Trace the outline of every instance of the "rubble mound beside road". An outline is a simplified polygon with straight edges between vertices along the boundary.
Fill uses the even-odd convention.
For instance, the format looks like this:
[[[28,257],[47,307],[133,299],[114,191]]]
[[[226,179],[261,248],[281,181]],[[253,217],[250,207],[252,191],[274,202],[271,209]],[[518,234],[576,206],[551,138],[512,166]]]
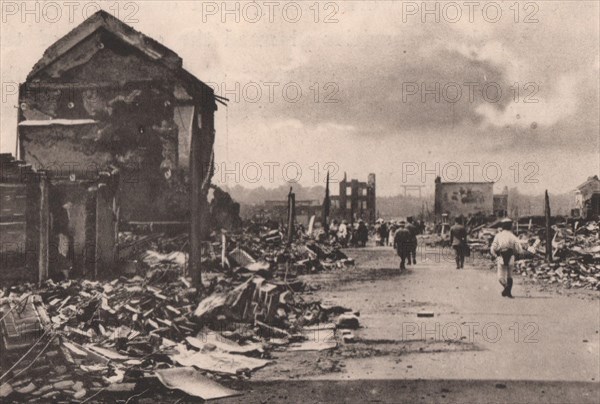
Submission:
[[[48,280],[41,285],[26,284],[3,289],[0,293],[3,356],[0,398],[19,401],[93,400],[104,395],[135,395],[161,385],[207,399],[240,394],[219,384],[230,380],[250,377],[252,371],[270,364],[270,351],[274,349],[307,350],[325,350],[337,347],[335,333],[337,317],[351,310],[303,300],[301,292],[307,288],[295,275],[326,269],[342,268],[352,263],[337,247],[305,239],[289,244],[284,242],[281,232],[258,227],[224,237],[214,233],[214,239],[203,255],[203,269],[207,269],[202,291],[198,292],[186,275],[187,256],[185,236],[149,237],[148,249],[128,257],[138,261],[136,266],[126,266],[129,273],[110,280],[75,279],[59,281]],[[144,238],[128,234],[121,239],[136,242]],[[347,314],[345,318],[352,317],[354,327],[358,325],[358,319]]]
[[[596,222],[591,221],[586,223],[573,225],[567,223],[552,225],[552,262],[546,262],[545,258],[546,244],[545,237],[539,237],[544,231],[538,226],[521,226],[518,234],[525,252],[524,256],[518,257],[516,264],[516,272],[542,283],[553,284],[565,288],[579,288],[600,291],[600,225]],[[471,243],[473,251],[479,246],[479,251],[486,254],[489,249],[490,238],[494,236],[486,227],[476,232],[471,234],[472,239]]]

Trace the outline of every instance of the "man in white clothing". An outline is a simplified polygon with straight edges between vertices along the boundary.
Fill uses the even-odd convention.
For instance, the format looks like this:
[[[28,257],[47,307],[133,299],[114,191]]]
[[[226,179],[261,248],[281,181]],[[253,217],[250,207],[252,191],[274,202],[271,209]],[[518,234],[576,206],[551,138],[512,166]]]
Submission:
[[[348,224],[347,220],[343,220],[338,229],[338,234],[337,232],[338,239],[342,246],[346,247],[348,240]]]
[[[513,284],[512,272],[514,267],[515,255],[523,255],[523,250],[517,237],[512,232],[512,219],[506,218],[501,221],[501,231],[497,233],[492,243],[490,250],[492,257],[496,260],[497,266],[497,273],[499,281],[504,288],[501,294],[504,297],[513,298],[511,292]]]

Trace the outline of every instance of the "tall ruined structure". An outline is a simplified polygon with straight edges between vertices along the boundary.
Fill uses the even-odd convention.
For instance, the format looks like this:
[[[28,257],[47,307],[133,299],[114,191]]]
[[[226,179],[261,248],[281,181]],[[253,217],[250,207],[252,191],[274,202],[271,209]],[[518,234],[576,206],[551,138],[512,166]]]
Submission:
[[[374,223],[377,218],[376,199],[376,178],[374,173],[370,173],[366,182],[362,182],[355,179],[347,180],[345,173],[342,180],[339,184],[339,194],[331,197],[332,209],[332,218],[343,219],[350,221],[361,219],[369,223]]]
[[[191,155],[194,142],[198,143],[194,163],[199,163],[198,180],[205,185],[204,194],[208,191],[214,136],[215,97],[211,88],[182,68],[182,60],[177,54],[150,38],[140,33],[104,11],[99,11],[48,48],[20,87],[20,105],[18,129],[20,158],[36,168],[46,169],[51,177],[53,172],[68,173],[76,177],[94,174],[110,167],[118,167],[120,174],[120,218],[129,221],[173,220],[188,217]]]
[[[176,53],[103,11],[99,11],[49,47],[31,71],[19,91],[18,138],[19,158],[39,170],[44,170],[51,184],[55,178],[63,181],[50,189],[49,197],[54,203],[53,219],[61,217],[68,221],[59,226],[77,233],[82,240],[96,228],[89,214],[89,203],[85,189],[77,191],[71,188],[90,188],[87,179],[95,179],[103,172],[116,173],[117,183],[112,203],[113,222],[191,220],[192,266],[199,260],[200,241],[209,231],[207,195],[213,171],[214,117],[218,99],[211,88],[183,68],[181,59]],[[58,220],[50,223],[50,234],[58,232]],[[116,237],[117,225],[110,235]],[[71,239],[79,237],[70,233]]]

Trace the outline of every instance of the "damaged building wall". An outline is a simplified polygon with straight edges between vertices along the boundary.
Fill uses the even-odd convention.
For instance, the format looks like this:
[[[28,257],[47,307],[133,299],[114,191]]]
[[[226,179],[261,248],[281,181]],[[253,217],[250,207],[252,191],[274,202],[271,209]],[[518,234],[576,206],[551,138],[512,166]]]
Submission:
[[[100,277],[114,270],[117,248],[117,213],[119,208],[117,198],[118,176],[116,172],[104,173],[92,179],[75,179],[69,175],[60,177],[56,172],[51,177],[45,172],[35,172],[27,165],[9,155],[1,155],[0,198],[2,202],[2,214],[0,218],[1,263],[0,280],[5,284],[24,281],[39,282],[51,277],[59,280],[64,276],[82,275]]]
[[[59,124],[37,120],[33,121],[24,120],[18,125],[21,151],[24,160],[38,167],[53,170],[81,172],[85,175],[95,175],[99,170],[112,166],[117,167],[122,173],[121,189],[127,189],[123,194],[123,219],[128,220],[144,220],[171,219],[184,216],[188,195],[184,192],[187,176],[185,172],[177,169],[178,130],[173,120],[173,101],[168,89],[160,89],[155,86],[144,84],[138,84],[126,89],[112,88],[66,90],[71,94],[64,94],[57,100],[40,100],[36,90],[32,99],[27,90],[20,103],[25,119],[36,115],[40,110],[48,114],[51,120],[70,120]],[[54,103],[75,106],[55,109]],[[84,106],[75,112],[76,106]]]
[[[26,281],[35,282],[46,278],[48,271],[48,245],[49,223],[48,206],[49,208],[48,182],[44,173],[35,173],[30,166],[21,161],[15,160],[11,154],[0,154],[0,163],[0,280],[3,285],[18,281]]]
[[[117,255],[117,235],[118,229],[117,214],[119,209],[118,194],[118,175],[115,171],[113,174],[103,173],[96,178],[75,180],[71,177],[52,177],[49,193],[50,199],[50,259],[52,264],[50,276],[61,278],[61,272],[67,271],[69,277],[73,276],[102,277],[114,272]]]
[[[587,218],[591,218],[600,216],[600,180],[596,174],[595,176],[591,176],[582,184],[575,189],[575,205],[577,214]]]
[[[345,174],[339,185],[339,195],[331,197],[331,217],[338,219],[352,221],[360,219],[373,224],[377,218],[376,201],[376,185],[375,174],[369,173],[367,182],[360,182],[355,179],[348,181]]]
[[[213,116],[216,106],[212,90],[183,69],[181,59],[173,52],[106,13],[99,11],[49,48],[20,88],[19,141],[21,157],[30,164],[51,170],[72,170],[80,176],[115,166],[120,171],[121,220],[132,221],[182,220],[189,217],[190,201],[190,159],[194,135],[199,139],[200,181],[205,181],[209,174],[214,137]]]
[[[494,214],[494,208],[493,183],[481,182],[451,182],[443,183],[437,178],[435,185],[435,215],[439,219],[443,213],[448,213],[453,217],[462,216],[466,217],[479,214],[490,215]]]

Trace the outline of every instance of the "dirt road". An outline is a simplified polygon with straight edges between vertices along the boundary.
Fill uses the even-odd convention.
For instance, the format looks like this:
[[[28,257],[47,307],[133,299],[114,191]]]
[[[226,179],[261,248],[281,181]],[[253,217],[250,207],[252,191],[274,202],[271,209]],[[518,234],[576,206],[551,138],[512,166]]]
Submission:
[[[335,350],[318,352],[276,352],[276,363],[259,371],[242,388],[247,391],[244,402],[270,402],[293,401],[301,397],[319,402],[362,402],[371,400],[387,402],[508,402],[600,402],[600,359],[599,355],[600,301],[597,295],[583,292],[567,293],[548,291],[517,276],[512,299],[502,298],[494,272],[487,269],[489,261],[472,259],[463,270],[456,270],[452,261],[435,254],[419,253],[417,265],[400,274],[397,269],[398,261],[390,248],[374,247],[346,251],[356,259],[356,267],[350,270],[307,276],[304,280],[319,288],[314,297],[360,311],[361,328],[355,332],[357,342],[350,344],[343,344]],[[420,317],[427,312],[434,317]],[[284,397],[281,391],[290,391]]]
[[[321,294],[323,298],[360,311],[364,328],[357,334],[365,343],[381,341],[385,345],[403,346],[402,365],[397,364],[394,356],[358,359],[346,361],[346,374],[337,374],[341,378],[377,378],[482,379],[599,381],[599,356],[600,300],[587,294],[567,296],[541,291],[534,285],[525,285],[518,276],[513,292],[515,299],[500,297],[501,288],[493,272],[484,269],[488,262],[467,263],[465,270],[455,270],[452,261],[430,259],[409,268],[408,273],[398,276],[395,269],[389,270],[397,261],[390,250],[355,251],[359,270],[386,275],[379,279],[339,283],[332,279],[319,281],[326,286]],[[432,312],[433,318],[418,317],[418,312]]]

